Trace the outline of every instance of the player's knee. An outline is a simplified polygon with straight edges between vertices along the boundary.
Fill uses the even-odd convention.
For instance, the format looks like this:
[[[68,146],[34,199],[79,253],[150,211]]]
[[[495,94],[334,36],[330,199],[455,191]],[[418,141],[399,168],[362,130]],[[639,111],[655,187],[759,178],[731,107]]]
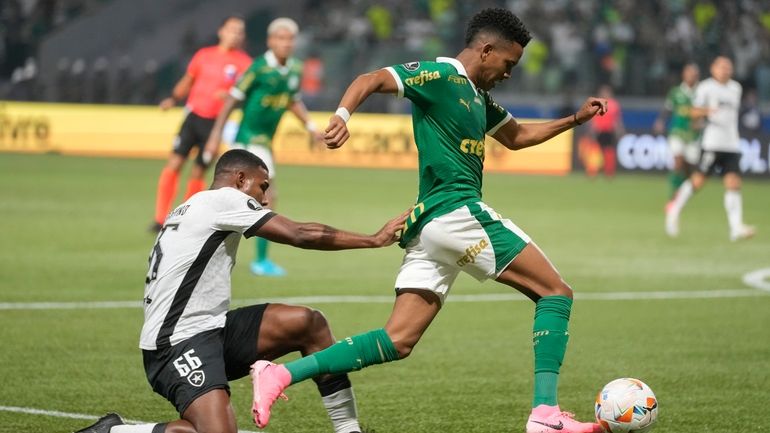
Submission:
[[[298,338],[298,337],[311,335],[319,331],[326,331],[328,328],[328,323],[324,315],[320,311],[306,307],[299,307],[289,322],[288,327],[293,335]]]
[[[573,291],[569,285],[563,280],[559,280],[559,282],[548,287],[547,293],[551,296],[562,296],[567,297],[571,299],[573,298]]]

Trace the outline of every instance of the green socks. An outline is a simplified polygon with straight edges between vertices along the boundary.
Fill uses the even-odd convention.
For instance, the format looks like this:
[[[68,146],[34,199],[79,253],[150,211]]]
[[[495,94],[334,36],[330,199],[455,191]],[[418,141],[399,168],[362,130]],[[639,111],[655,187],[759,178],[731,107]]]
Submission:
[[[671,197],[673,198],[681,185],[687,178],[683,173],[679,172],[673,172],[673,171],[669,173],[668,179],[670,184],[671,190]]]
[[[313,354],[285,364],[285,368],[289,371],[292,377],[292,384],[323,374],[338,374],[358,370],[368,366],[379,364],[396,360],[399,358],[396,350],[386,331],[382,328],[344,339],[329,347]]]
[[[256,241],[256,261],[264,261],[267,257],[268,246],[269,242],[264,238],[258,237]]]
[[[544,404],[552,406],[557,405],[557,397],[558,375],[565,354],[568,337],[568,324],[573,300],[564,296],[548,296],[540,299],[536,304],[533,331],[533,339],[535,362],[535,383],[532,407]]]

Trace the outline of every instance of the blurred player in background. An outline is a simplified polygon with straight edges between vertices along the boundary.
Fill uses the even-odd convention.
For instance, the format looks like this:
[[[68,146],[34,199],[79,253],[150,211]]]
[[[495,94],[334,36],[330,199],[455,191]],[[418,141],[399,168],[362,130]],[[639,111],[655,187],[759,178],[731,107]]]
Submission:
[[[140,339],[146,375],[154,391],[169,400],[180,414],[180,420],[162,424],[126,425],[117,414],[109,414],[79,433],[189,433],[200,432],[237,433],[236,420],[231,404],[228,381],[246,376],[252,363],[259,359],[274,359],[296,350],[306,355],[330,346],[335,340],[322,313],[306,307],[277,304],[260,304],[228,311],[231,294],[231,274],[241,236],[247,238],[258,236],[301,248],[321,250],[335,250],[384,247],[393,244],[402,228],[407,212],[388,222],[376,234],[369,236],[343,231],[319,223],[298,223],[276,214],[266,207],[265,194],[269,186],[267,167],[262,160],[245,150],[235,149],[224,154],[217,164],[211,189],[190,198],[168,215],[151,251],[144,295],[144,323]],[[315,380],[336,433],[360,432],[351,384],[346,374],[319,375]]]
[[[705,118],[706,122],[701,140],[702,153],[696,171],[681,185],[666,212],[665,227],[667,235],[674,237],[679,235],[679,215],[688,201],[705,183],[707,174],[717,173],[722,176],[725,189],[724,205],[729,225],[729,239],[735,241],[752,237],[755,233],[755,228],[744,224],[741,188],[742,181],[739,166],[741,155],[738,127],[738,122],[742,91],[741,85],[732,79],[733,68],[732,61],[728,57],[720,56],[713,61],[710,68],[711,77],[700,83],[696,89],[692,113],[695,118]]]
[[[215,122],[206,146],[205,154],[214,155],[219,146],[226,121],[238,104],[243,104],[243,117],[235,141],[235,147],[245,148],[261,158],[268,165],[272,188],[268,193],[267,198],[271,208],[275,209],[277,196],[275,189],[275,167],[271,146],[273,137],[283,114],[287,110],[291,111],[306,127],[316,140],[323,140],[308,116],[307,110],[300,97],[299,88],[301,78],[302,62],[292,57],[298,28],[297,24],[289,18],[278,18],[271,22],[267,29],[267,42],[268,50],[264,55],[257,58],[238,82],[231,90]],[[251,272],[256,275],[275,276],[285,275],[285,270],[268,259],[268,240],[257,237],[255,258],[250,265]]]
[[[235,16],[228,16],[222,23],[217,33],[219,40],[218,45],[202,48],[196,52],[189,64],[185,74],[174,87],[171,96],[160,102],[159,107],[165,111],[187,98],[185,106],[185,118],[175,139],[172,151],[158,181],[155,214],[151,230],[158,231],[170,210],[177,191],[180,171],[193,147],[198,147],[198,152],[195,163],[190,172],[185,196],[185,200],[205,188],[204,174],[210,161],[204,160],[203,148],[208,138],[215,119],[223,104],[229,89],[246,69],[251,62],[251,57],[241,49],[245,36],[245,25],[242,18]]]
[[[492,279],[519,290],[535,302],[533,333],[535,375],[532,408],[526,427],[527,433],[553,433],[602,432],[599,424],[579,422],[557,405],[558,376],[567,346],[568,324],[572,306],[572,291],[536,244],[511,221],[502,217],[480,199],[486,135],[490,135],[512,151],[539,144],[606,111],[607,100],[589,98],[570,116],[548,122],[520,124],[502,107],[494,102],[488,91],[498,83],[510,77],[512,68],[518,63],[531,36],[520,19],[506,9],[485,9],[471,18],[466,35],[466,48],[455,58],[440,57],[434,61],[409,62],[361,75],[348,88],[326,130],[325,140],[329,148],[339,148],[350,137],[346,124],[352,112],[373,93],[396,94],[411,100],[414,132],[419,154],[419,196],[400,244],[406,251],[396,282],[396,299],[392,313],[384,327],[351,337],[313,355],[281,365],[258,361],[253,367],[255,421],[260,428],[268,423],[272,404],[287,386],[321,374],[342,373],[407,357],[440,310],[458,274],[463,270],[480,281]],[[483,357],[469,362],[483,363]]]
[[[692,119],[692,106],[695,89],[699,79],[699,67],[693,63],[689,63],[682,69],[682,83],[670,89],[667,95],[663,110],[654,124],[654,132],[660,134],[664,132],[666,123],[670,121],[667,140],[674,164],[669,174],[669,181],[671,188],[671,194],[670,199],[674,197],[676,191],[692,172],[700,157],[700,146],[697,141],[698,132],[695,126],[696,119]]]
[[[617,157],[616,153],[618,140],[624,133],[624,126],[622,120],[622,115],[619,102],[615,99],[611,85],[606,84],[599,87],[598,92],[598,97],[607,100],[607,112],[602,116],[597,116],[593,118],[590,124],[591,129],[594,134],[602,152],[602,164],[604,175],[611,178],[615,175],[617,163]]]

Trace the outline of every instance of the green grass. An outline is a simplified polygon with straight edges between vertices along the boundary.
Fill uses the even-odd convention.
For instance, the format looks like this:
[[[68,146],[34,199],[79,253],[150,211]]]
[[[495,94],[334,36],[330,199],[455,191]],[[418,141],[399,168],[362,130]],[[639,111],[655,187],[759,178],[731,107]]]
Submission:
[[[681,238],[672,241],[663,235],[663,206],[667,190],[663,176],[622,176],[612,181],[589,180],[579,175],[564,177],[486,175],[484,200],[531,235],[578,293],[592,293],[745,289],[740,276],[753,270],[770,267],[770,184],[765,180],[747,180],[744,187],[745,219],[759,226],[757,238],[741,243],[728,243],[721,187],[715,179],[690,202],[683,216]],[[770,432],[766,414],[770,390],[770,339],[770,296],[739,298],[614,301],[576,301],[571,323],[571,340],[561,377],[560,396],[562,407],[590,420],[594,395],[608,380],[629,375],[643,379],[655,390],[661,404],[656,432]],[[152,235],[145,232],[152,214],[155,182],[163,162],[150,161],[0,154],[0,302],[140,301]],[[532,384],[531,325],[533,308],[530,302],[453,303],[451,297],[409,360],[353,373],[362,423],[377,432],[485,432],[522,431],[529,408]],[[160,421],[177,417],[171,405],[152,392],[145,379],[137,343],[142,317],[141,309],[0,310],[0,405],[97,415],[114,409],[127,418]],[[352,230],[370,232],[411,204],[417,188],[415,172],[280,167],[278,211],[294,219],[319,221]],[[250,276],[246,265],[253,255],[253,242],[243,240],[233,278],[234,299],[320,295],[390,295],[402,252],[397,248],[351,252],[323,253],[273,246],[272,257],[290,272],[284,279],[261,279]],[[289,389],[290,402],[278,402],[268,432],[330,432],[315,386],[310,381]],[[317,305],[328,317],[338,337],[382,326],[392,307],[386,303]],[[89,421],[0,411],[0,432],[69,432]],[[232,384],[234,405],[241,429],[256,430],[249,418],[250,382],[243,379]],[[509,293],[507,287],[460,276],[452,294]]]

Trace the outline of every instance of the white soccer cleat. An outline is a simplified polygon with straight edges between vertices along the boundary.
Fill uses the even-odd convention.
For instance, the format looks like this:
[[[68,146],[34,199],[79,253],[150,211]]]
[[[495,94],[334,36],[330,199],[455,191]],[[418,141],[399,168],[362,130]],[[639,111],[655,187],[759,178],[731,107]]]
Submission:
[[[748,239],[752,237],[756,234],[756,228],[753,226],[745,225],[741,225],[739,229],[731,232],[730,237],[730,241],[734,242]]]

